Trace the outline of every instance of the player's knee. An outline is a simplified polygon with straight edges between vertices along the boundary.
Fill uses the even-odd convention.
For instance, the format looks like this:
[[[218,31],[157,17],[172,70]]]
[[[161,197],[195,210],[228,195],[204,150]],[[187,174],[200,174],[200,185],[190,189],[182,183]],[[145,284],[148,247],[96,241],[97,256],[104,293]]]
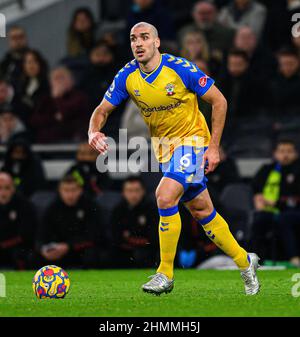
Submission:
[[[169,195],[163,194],[161,192],[157,191],[156,194],[156,198],[158,207],[162,209],[166,209],[172,207],[176,205],[176,199]]]
[[[208,217],[212,212],[214,210],[212,210],[208,208],[204,209],[191,209],[190,211],[194,219],[198,221],[199,220],[201,220]]]

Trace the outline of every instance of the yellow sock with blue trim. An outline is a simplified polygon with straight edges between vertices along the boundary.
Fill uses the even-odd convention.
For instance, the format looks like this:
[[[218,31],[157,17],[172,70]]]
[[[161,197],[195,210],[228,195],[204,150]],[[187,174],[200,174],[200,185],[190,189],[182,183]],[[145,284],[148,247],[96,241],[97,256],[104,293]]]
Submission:
[[[205,231],[207,236],[226,254],[232,258],[236,264],[240,269],[246,269],[250,266],[249,258],[247,253],[238,243],[230,231],[227,223],[222,216],[217,213],[215,208],[212,213],[206,218],[197,221],[202,225]]]
[[[176,255],[177,245],[180,236],[181,228],[181,220],[180,215],[178,209],[178,205],[167,209],[158,209],[160,214],[159,233],[160,251],[160,255],[161,261],[157,272],[162,273],[168,277],[168,278],[173,279],[174,260]]]

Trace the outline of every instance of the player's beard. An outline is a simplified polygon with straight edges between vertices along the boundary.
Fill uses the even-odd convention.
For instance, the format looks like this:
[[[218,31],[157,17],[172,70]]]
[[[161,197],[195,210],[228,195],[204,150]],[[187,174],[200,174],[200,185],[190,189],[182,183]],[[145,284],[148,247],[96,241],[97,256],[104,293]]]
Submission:
[[[151,61],[156,54],[157,50],[156,46],[155,48],[155,43],[153,43],[152,46],[151,51],[149,51],[149,57],[148,57],[145,59],[141,61],[138,62],[144,65],[144,66]]]

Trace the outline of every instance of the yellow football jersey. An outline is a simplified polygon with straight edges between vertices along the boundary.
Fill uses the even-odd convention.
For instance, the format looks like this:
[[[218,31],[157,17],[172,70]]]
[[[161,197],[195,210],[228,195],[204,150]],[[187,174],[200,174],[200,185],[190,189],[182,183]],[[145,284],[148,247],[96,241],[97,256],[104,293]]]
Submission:
[[[141,70],[137,61],[133,60],[125,65],[118,73],[110,87],[105,94],[105,99],[115,106],[119,105],[122,101],[130,97],[139,108],[145,122],[149,127],[152,143],[157,160],[162,163],[169,160],[175,148],[181,145],[191,145],[199,147],[208,146],[210,138],[210,133],[203,115],[199,110],[197,96],[204,95],[214,82],[211,78],[206,75],[194,64],[183,58],[176,57],[168,54],[162,54],[159,65],[150,73],[146,73]]]

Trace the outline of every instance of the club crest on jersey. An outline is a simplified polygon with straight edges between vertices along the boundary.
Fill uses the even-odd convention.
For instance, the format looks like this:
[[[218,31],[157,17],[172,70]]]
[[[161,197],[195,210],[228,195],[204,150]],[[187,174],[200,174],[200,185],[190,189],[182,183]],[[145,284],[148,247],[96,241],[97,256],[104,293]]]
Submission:
[[[203,76],[199,79],[199,81],[198,82],[201,87],[205,87],[207,83],[207,77],[208,79],[207,75]]]
[[[141,96],[139,90],[134,90],[135,97],[136,96]]]
[[[167,92],[167,96],[171,96],[175,94],[174,90],[175,88],[175,87],[172,83],[168,83],[165,88]]]

